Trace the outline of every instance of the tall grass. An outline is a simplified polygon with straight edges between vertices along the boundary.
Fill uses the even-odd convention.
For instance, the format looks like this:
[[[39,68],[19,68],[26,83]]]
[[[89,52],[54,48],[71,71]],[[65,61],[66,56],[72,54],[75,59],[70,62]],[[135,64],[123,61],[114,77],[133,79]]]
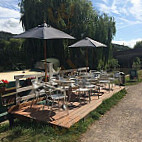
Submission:
[[[126,92],[126,90],[124,89],[119,92],[113,95],[111,98],[104,100],[102,104],[88,115],[86,118],[86,119],[81,120],[69,129],[62,128],[58,127],[54,127],[47,124],[32,122],[27,122],[16,120],[14,126],[11,130],[6,123],[0,126],[0,141],[3,140],[11,142],[55,142],[77,142],[80,137],[81,134],[85,132],[91,124],[95,122],[95,120],[99,120],[99,118],[112,108],[115,105],[125,96]]]

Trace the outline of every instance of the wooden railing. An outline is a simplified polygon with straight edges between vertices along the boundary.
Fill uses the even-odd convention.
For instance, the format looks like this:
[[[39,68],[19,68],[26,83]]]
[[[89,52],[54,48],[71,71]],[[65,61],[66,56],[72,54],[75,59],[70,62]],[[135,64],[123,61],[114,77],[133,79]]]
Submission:
[[[20,81],[21,79],[35,77],[36,80],[40,80],[38,79],[44,76],[44,73],[42,73],[40,74],[24,75],[17,75],[13,77],[16,79],[16,85],[15,83],[16,87],[9,88],[8,87],[2,95],[1,93],[1,102],[0,102],[2,105],[3,106],[9,107],[13,105],[17,105],[15,104],[20,103],[20,101],[24,101],[33,97],[32,92],[33,94],[33,89],[32,85],[31,85],[24,87],[20,86]],[[29,94],[26,96],[20,96],[19,94],[23,93],[21,92],[27,92],[25,91],[29,91]]]
[[[11,105],[15,105],[16,103],[16,87],[11,87],[13,88],[9,88],[5,90],[4,94],[2,94],[1,98],[2,104],[3,106],[10,107]]]
[[[70,73],[77,72],[81,73],[82,72],[90,70],[89,69],[89,67],[81,67],[83,68],[74,69],[62,70],[59,72],[62,76],[62,74]]]
[[[14,79],[16,79],[16,104],[19,103],[21,102],[19,101],[24,101],[33,97],[33,95],[31,95],[33,92],[33,86],[31,85],[25,87],[21,87],[20,84],[20,79],[28,78],[35,77],[35,80],[38,82],[40,78],[44,77],[45,74],[43,73],[39,74],[35,74],[29,75],[18,75],[14,76]],[[26,91],[30,91],[28,95],[27,96],[23,96],[21,97],[20,98],[19,93],[25,92]]]
[[[2,100],[2,104],[5,106],[9,106],[17,104],[21,102],[22,100],[22,102],[28,100],[28,99],[32,99],[34,97],[33,92],[33,87],[32,85],[26,86],[24,87],[20,86],[20,80],[28,78],[35,77],[35,78],[38,82],[39,78],[44,77],[44,73],[39,73],[41,74],[24,75],[18,75],[14,76],[15,81],[16,80],[15,82],[15,86],[17,87],[14,87],[6,89],[5,93],[1,96]],[[73,69],[65,70],[61,70],[60,73],[61,74],[76,72],[82,72],[90,69],[88,68],[90,67],[82,67],[84,68]],[[21,92],[27,92],[25,91],[29,91],[29,94],[25,96],[20,96],[19,94],[23,93]]]

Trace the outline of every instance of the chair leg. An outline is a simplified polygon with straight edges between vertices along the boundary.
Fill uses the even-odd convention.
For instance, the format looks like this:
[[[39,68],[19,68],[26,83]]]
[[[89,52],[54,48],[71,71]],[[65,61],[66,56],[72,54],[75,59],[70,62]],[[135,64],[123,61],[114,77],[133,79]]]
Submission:
[[[51,116],[51,114],[53,106],[54,100],[52,100],[51,104],[52,102],[50,109],[48,117],[50,118]]]
[[[89,104],[91,101],[91,90],[87,93],[89,93]]]

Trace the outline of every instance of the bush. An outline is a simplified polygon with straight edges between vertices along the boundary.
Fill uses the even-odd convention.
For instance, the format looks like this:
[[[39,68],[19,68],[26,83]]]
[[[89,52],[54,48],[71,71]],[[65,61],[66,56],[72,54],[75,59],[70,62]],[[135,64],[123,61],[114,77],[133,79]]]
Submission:
[[[141,65],[141,61],[139,57],[136,57],[133,62],[132,67],[133,68],[138,70],[139,68],[140,70]]]
[[[107,70],[112,71],[110,70],[114,70],[120,66],[118,62],[118,60],[113,58],[114,59],[109,60],[107,66],[106,65]]]

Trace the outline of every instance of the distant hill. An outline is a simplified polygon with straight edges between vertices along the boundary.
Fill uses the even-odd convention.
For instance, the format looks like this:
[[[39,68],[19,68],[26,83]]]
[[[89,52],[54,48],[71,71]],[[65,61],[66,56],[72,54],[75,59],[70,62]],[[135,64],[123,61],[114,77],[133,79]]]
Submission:
[[[131,48],[127,46],[115,44],[112,44],[113,52],[123,51],[128,50],[132,49]]]
[[[16,35],[8,32],[0,31],[0,40],[2,39],[5,40],[9,40],[12,36]]]

